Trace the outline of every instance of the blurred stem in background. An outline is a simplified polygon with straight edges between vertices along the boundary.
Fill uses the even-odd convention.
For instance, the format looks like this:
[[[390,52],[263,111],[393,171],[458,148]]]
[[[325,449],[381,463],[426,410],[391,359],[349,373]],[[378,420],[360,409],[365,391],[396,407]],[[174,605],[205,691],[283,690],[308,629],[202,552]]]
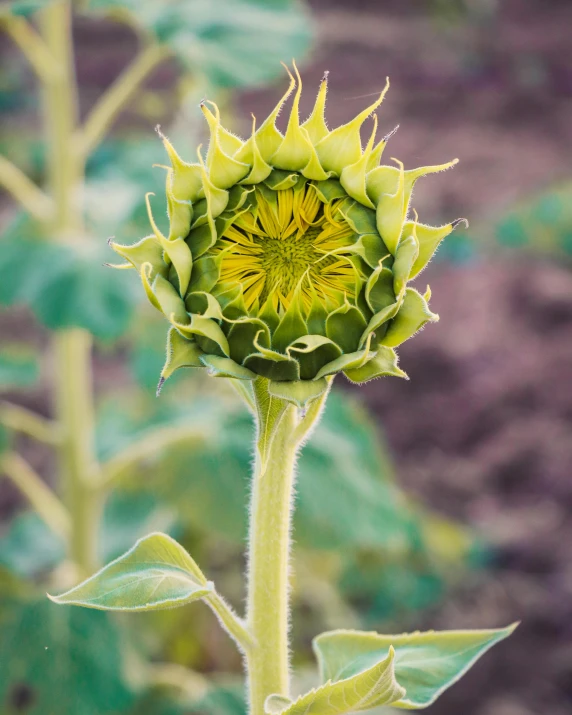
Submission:
[[[71,518],[71,528],[69,538],[69,555],[82,572],[87,573],[97,566],[97,529],[100,505],[94,486],[98,471],[94,451],[94,416],[91,362],[92,338],[86,331],[76,328],[57,331],[52,338],[55,367],[54,401],[56,418],[61,428],[61,441],[57,448],[61,479],[64,486],[64,496]],[[54,217],[49,229],[50,237],[58,241],[83,240],[82,202],[83,164],[74,144],[73,139],[78,120],[78,107],[71,28],[71,5],[65,0],[47,6],[39,16],[46,45],[59,70],[43,82],[43,101],[47,147],[47,182],[54,200]]]
[[[37,76],[42,90],[44,127],[47,149],[46,181],[47,193],[35,185],[20,169],[4,158],[0,158],[0,182],[37,221],[44,240],[66,243],[87,241],[83,218],[83,193],[85,161],[103,138],[115,119],[149,74],[167,55],[166,49],[149,40],[133,61],[104,94],[88,116],[83,126],[79,126],[79,111],[72,29],[72,3],[68,0],[58,0],[47,5],[39,14],[39,33],[25,18],[16,16],[4,18],[3,26],[29,61]],[[4,471],[27,497],[47,523],[65,538],[69,556],[83,575],[97,568],[98,529],[106,490],[109,484],[96,457],[92,363],[92,336],[85,329],[70,327],[55,331],[52,338],[55,424],[49,429],[32,413],[6,406],[2,411],[4,421],[54,445],[58,458],[63,498],[63,503],[43,482],[29,465],[14,452],[3,458]],[[137,460],[139,455],[131,454],[129,461]]]

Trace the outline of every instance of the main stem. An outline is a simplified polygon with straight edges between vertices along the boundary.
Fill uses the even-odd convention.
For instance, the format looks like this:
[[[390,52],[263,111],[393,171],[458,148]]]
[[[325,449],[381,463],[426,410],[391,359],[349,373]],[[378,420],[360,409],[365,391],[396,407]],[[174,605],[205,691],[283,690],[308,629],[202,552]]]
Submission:
[[[296,407],[268,395],[268,380],[260,379],[254,382],[255,403],[258,413],[257,457],[252,487],[250,522],[247,626],[253,636],[254,646],[247,652],[250,710],[250,715],[264,715],[264,700],[271,694],[289,695],[289,644],[288,640],[289,596],[289,564],[291,519],[293,507],[294,470],[296,458],[296,446],[293,436],[298,420]],[[271,430],[265,431],[265,419],[270,413],[279,414],[278,420]],[[265,465],[261,455],[266,455]]]
[[[59,71],[52,77],[43,81],[43,103],[47,153],[47,183],[55,205],[55,214],[52,225],[48,227],[52,238],[61,242],[77,240],[83,233],[82,203],[83,173],[83,160],[78,155],[73,139],[78,121],[78,104],[74,60],[72,32],[72,9],[70,0],[54,0],[39,13],[41,29],[46,45],[53,56]]]
[[[91,360],[91,336],[86,331],[79,329],[69,329],[57,332],[53,339],[55,361],[55,405],[63,437],[58,456],[60,474],[63,482],[65,499],[71,518],[71,529],[69,545],[69,555],[84,577],[94,572],[98,567],[97,537],[102,505],[100,492],[96,489],[98,470],[98,465],[94,455],[94,428]]]
[[[91,573],[97,566],[96,542],[101,503],[94,487],[97,465],[94,450],[94,430],[91,361],[92,340],[88,332],[77,328],[59,330],[53,338],[55,389],[55,408],[62,433],[62,441],[58,448],[60,474],[63,481],[65,499],[72,519],[69,552],[70,556],[84,575]],[[52,224],[46,227],[50,239],[62,242],[81,240],[83,233],[82,200],[83,176],[83,163],[73,142],[78,120],[77,86],[75,76],[71,21],[72,11],[70,0],[55,0],[40,13],[41,30],[45,41],[58,66],[58,72],[43,83],[43,99],[47,148],[47,181],[55,206],[55,215]]]

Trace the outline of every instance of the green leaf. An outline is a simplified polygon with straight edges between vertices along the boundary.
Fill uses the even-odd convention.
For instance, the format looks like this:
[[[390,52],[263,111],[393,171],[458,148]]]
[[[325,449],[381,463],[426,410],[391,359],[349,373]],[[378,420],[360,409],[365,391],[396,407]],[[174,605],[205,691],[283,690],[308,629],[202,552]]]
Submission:
[[[25,578],[33,578],[39,574],[46,573],[61,562],[65,556],[65,545],[61,539],[49,529],[41,518],[33,512],[25,512],[15,517],[11,522],[7,531],[0,539],[0,564],[9,569],[12,573]]]
[[[0,352],[0,389],[4,389],[14,387],[24,388],[32,385],[38,380],[40,372],[40,368],[37,356],[28,346],[15,345],[13,346],[3,346]]]
[[[10,0],[7,2],[3,2],[0,8],[0,18],[11,15],[20,16],[25,17],[31,15],[41,9],[47,4],[49,0]]]
[[[187,707],[186,713],[195,713],[214,715],[246,715],[248,709],[244,698],[245,694],[243,684],[238,682],[235,684],[231,682],[227,684],[221,684],[209,690],[205,697],[196,703]]]
[[[419,253],[413,265],[409,278],[411,280],[417,276],[427,265],[431,260],[442,240],[446,237],[462,222],[468,228],[468,222],[464,219],[458,219],[444,226],[434,227],[407,221],[403,229],[405,235],[409,231],[416,233],[419,245]]]
[[[368,350],[363,349],[355,352],[346,353],[323,366],[318,372],[315,379],[322,379],[327,376],[336,374],[343,371],[359,367],[365,362],[368,356]]]
[[[340,357],[342,353],[340,348],[329,339],[323,336],[314,334],[303,336],[290,345],[287,350],[290,356],[293,352],[300,365],[300,376],[302,380],[306,380],[313,379],[322,367]]]
[[[342,630],[324,633],[314,639],[314,649],[318,659],[323,680],[336,680],[353,677],[357,674],[366,672],[375,664],[386,658],[395,648],[395,679],[404,690],[404,694],[392,706],[407,709],[425,708],[430,705],[448,688],[460,679],[475,662],[491,647],[509,636],[515,630],[517,623],[503,629],[429,632],[395,635],[382,635],[372,632],[346,631]]]
[[[341,674],[328,680],[324,685],[301,696],[287,707],[280,709],[284,699],[280,696],[271,695],[266,701],[265,710],[270,715],[340,715],[351,711],[356,712],[394,703],[404,695],[406,691],[395,681],[394,666],[394,652],[390,645],[385,657],[362,671],[347,677]]]
[[[282,353],[286,353],[289,346],[295,342],[296,336],[302,336],[307,334],[307,327],[302,312],[303,308],[300,291],[297,289],[290,305],[284,314],[272,337],[272,349]]]
[[[11,231],[0,243],[0,305],[27,305],[42,324],[51,329],[55,329],[74,326],[84,328],[99,338],[108,339],[119,336],[126,328],[131,315],[134,300],[132,287],[116,272],[102,265],[109,259],[108,252],[98,245],[87,240],[79,241],[77,246],[56,244],[30,238],[30,234],[26,235],[24,226],[23,235]]]
[[[119,557],[126,551],[138,540],[150,533],[158,531],[166,532],[171,536],[179,536],[180,530],[177,525],[175,509],[159,502],[153,494],[132,489],[114,489],[106,501],[100,532],[99,556],[101,563],[106,563]]]
[[[279,61],[286,57],[301,57],[308,49],[312,33],[308,16],[302,5],[292,0],[275,0],[271,3],[254,0],[217,0],[216,4],[207,0],[173,0],[169,3],[157,3],[152,0],[92,0],[89,5],[90,12],[126,16],[134,26],[154,34],[158,41],[169,46],[184,67],[193,74],[204,75],[211,85],[222,87],[249,86],[268,82],[280,73]]]
[[[196,564],[185,550],[176,541],[164,534],[154,533],[138,541],[131,550],[73,589],[57,597],[50,597],[56,604],[75,605],[104,610],[135,611],[160,610],[186,604],[204,597],[213,591],[213,584],[208,582]]]
[[[396,296],[401,295],[407,283],[414,263],[419,253],[419,244],[414,235],[410,235],[400,240],[395,256],[395,260],[392,269],[394,280],[394,292]]]
[[[43,597],[39,601],[23,602],[3,600],[0,605],[0,711],[5,714],[20,712],[28,715],[118,715],[128,709],[134,697],[123,679],[122,655],[122,640],[115,624],[107,614],[81,609],[60,609]]]
[[[155,688],[143,694],[135,703],[128,715],[195,715],[246,715],[247,707],[244,698],[244,687],[237,679],[235,684],[233,681],[223,684],[212,685],[204,697],[189,702],[189,698],[182,698],[176,689],[171,690]]]

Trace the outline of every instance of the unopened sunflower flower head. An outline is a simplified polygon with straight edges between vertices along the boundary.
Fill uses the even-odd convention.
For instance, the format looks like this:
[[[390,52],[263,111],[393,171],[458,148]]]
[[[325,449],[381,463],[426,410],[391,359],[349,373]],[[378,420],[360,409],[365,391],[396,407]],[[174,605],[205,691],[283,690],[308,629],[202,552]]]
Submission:
[[[328,75],[322,81],[312,113],[302,124],[298,115],[302,83],[295,65],[288,89],[270,116],[258,125],[253,117],[251,137],[243,141],[222,126],[217,106],[207,101],[200,106],[211,130],[208,151],[191,164],[181,158],[166,137],[162,137],[170,160],[166,191],[170,231],[164,236],[156,225],[146,196],[153,233],[129,248],[115,243],[111,246],[138,271],[149,300],[170,322],[166,361],[160,383],[181,367],[205,367],[212,375],[245,380],[268,378],[276,395],[317,397],[333,376],[341,372],[352,382],[361,383],[383,375],[406,376],[399,366],[395,349],[427,323],[439,319],[428,307],[430,291],[423,293],[408,285],[425,268],[439,244],[463,219],[438,227],[423,225],[409,208],[413,186],[420,177],[450,168],[457,162],[406,170],[400,160],[380,164],[391,133],[377,140],[377,118],[374,113],[387,93],[389,81],[376,101],[348,123],[329,131],[324,118]],[[294,96],[284,135],[275,127],[278,114],[293,91]],[[361,140],[361,127],[371,115],[371,134],[364,149]]]

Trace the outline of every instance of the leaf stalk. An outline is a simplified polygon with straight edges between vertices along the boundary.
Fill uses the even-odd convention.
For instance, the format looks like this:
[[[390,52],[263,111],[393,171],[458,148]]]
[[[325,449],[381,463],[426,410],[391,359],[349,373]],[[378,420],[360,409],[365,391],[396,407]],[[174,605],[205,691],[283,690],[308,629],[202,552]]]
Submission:
[[[56,495],[31,466],[28,462],[15,452],[6,452],[0,460],[0,468],[11,481],[28,500],[32,506],[48,527],[63,538],[68,539],[71,533],[72,520],[69,512]]]
[[[150,74],[168,55],[168,50],[157,43],[152,42],[146,45],[106,91],[93,108],[87,117],[82,128],[78,130],[75,138],[78,154],[85,160],[101,141],[119,114]]]
[[[40,222],[49,222],[54,214],[54,203],[46,193],[41,189],[18,167],[5,157],[0,155],[0,185],[36,220]]]
[[[25,434],[42,443],[53,445],[59,444],[61,440],[60,432],[57,423],[21,406],[7,402],[2,402],[0,405],[0,423],[9,429]]]
[[[39,79],[46,83],[58,77],[61,69],[59,64],[48,46],[41,36],[35,29],[24,17],[14,16],[7,16],[0,21],[0,25],[19,48],[30,64]]]

